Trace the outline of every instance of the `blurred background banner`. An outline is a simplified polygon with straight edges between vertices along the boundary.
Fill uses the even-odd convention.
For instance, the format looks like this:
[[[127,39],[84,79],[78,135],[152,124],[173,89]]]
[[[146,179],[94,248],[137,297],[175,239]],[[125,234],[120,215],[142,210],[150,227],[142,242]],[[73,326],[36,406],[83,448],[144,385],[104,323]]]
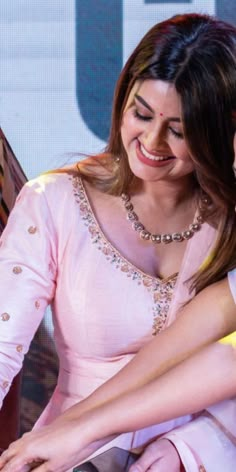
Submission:
[[[67,162],[69,152],[96,152],[103,148],[108,135],[111,105],[114,86],[118,74],[125,60],[138,41],[153,24],[175,14],[194,11],[216,14],[222,18],[236,23],[236,13],[235,0],[78,0],[0,0],[0,125],[29,179],[46,169],[62,165]]]
[[[121,69],[129,54],[144,34],[152,25],[178,13],[194,12],[209,13],[236,24],[236,11],[235,0],[49,0],[0,0],[0,125],[27,177],[29,179],[48,169],[62,166],[71,161],[70,152],[94,153],[103,149],[108,135],[113,92],[116,80]],[[55,383],[57,369],[56,362],[51,354],[51,322],[49,314],[44,325],[36,335],[25,365],[22,404],[22,431],[29,429],[47,401]]]

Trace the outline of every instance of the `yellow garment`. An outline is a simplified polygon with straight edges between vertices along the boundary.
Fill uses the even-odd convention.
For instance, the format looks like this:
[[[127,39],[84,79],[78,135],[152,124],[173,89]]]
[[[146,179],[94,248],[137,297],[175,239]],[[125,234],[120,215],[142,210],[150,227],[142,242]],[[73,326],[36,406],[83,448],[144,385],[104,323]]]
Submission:
[[[223,344],[230,344],[234,347],[236,347],[236,331],[227,336],[221,339],[219,342]]]
[[[200,267],[200,270],[203,270],[207,268],[210,263],[211,263],[214,258],[215,254],[216,253],[212,250],[210,254],[205,258]]]

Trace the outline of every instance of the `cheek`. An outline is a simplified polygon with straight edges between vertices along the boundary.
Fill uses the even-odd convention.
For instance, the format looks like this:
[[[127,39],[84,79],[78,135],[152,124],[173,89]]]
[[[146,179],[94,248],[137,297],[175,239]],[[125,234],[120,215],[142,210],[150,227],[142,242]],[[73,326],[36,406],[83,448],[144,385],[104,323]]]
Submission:
[[[124,125],[124,122],[123,120],[121,127],[121,139],[124,147],[126,150],[127,144],[126,128]]]
[[[124,144],[128,144],[130,140],[134,139],[141,131],[141,127],[140,125],[135,118],[130,110],[128,110],[124,115],[123,117],[121,129],[121,135],[123,143]]]
[[[180,165],[185,167],[188,172],[190,172],[194,171],[195,167],[194,163],[190,156],[190,154],[186,145],[180,141],[180,142],[176,144],[175,149],[175,154],[179,159],[179,161]]]
[[[192,161],[187,147],[185,143],[181,140],[172,139],[172,141],[170,144],[170,146],[174,154],[175,155],[183,161]]]

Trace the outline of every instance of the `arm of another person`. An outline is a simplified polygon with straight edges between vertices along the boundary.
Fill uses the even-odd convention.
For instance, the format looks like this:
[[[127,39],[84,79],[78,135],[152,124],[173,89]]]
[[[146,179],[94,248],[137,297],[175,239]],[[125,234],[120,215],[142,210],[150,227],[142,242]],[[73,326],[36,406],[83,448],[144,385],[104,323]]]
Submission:
[[[157,337],[147,346],[117,375],[79,405],[75,405],[48,426],[39,431],[31,433],[13,444],[0,461],[1,470],[9,460],[13,471],[22,472],[26,462],[40,459],[44,464],[34,470],[44,471],[51,470],[63,471],[82,460],[114,435],[124,432],[138,429],[185,414],[199,411],[207,405],[215,403],[234,394],[236,390],[236,380],[233,375],[236,365],[236,355],[233,346],[216,343],[209,346],[206,345],[236,329],[236,316],[235,304],[226,279],[204,290],[182,310],[182,314],[175,323]],[[67,448],[61,448],[67,438]],[[196,352],[202,346],[202,351]],[[217,362],[218,369],[214,369]]]
[[[184,471],[189,472],[221,472],[225,470],[229,472],[235,472],[236,454],[236,397],[211,405],[194,419],[188,423],[177,428],[152,441],[145,449],[141,456],[129,472],[147,472],[152,465],[152,471],[164,472],[168,470]],[[219,342],[206,348],[196,356],[183,363],[194,369],[187,376],[192,383],[194,389],[185,383],[186,393],[193,394],[193,402],[202,403],[202,407],[211,404],[213,397],[216,401],[236,394],[236,332]],[[202,367],[199,372],[198,368],[202,359]],[[198,366],[191,362],[197,359]],[[182,407],[181,398],[177,397]],[[184,393],[182,402],[186,400]],[[184,380],[181,374],[180,381]],[[196,388],[196,378],[198,383]]]
[[[130,362],[113,377],[99,388],[91,395],[81,403],[68,410],[67,415],[72,414],[72,418],[78,411],[78,417],[90,409],[101,405],[126,393],[136,390],[157,378],[205,346],[218,340],[236,330],[236,308],[234,299],[233,299],[227,277],[225,279],[207,288],[200,293],[182,309],[180,314],[174,323],[155,337],[152,341],[142,348]],[[233,356],[234,351],[229,347],[230,352]]]

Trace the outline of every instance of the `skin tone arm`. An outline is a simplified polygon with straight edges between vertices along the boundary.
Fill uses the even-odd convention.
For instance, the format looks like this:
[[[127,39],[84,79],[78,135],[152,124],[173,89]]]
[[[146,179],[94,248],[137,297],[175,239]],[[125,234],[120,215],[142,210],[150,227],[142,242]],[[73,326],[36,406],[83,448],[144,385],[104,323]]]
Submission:
[[[181,415],[198,411],[207,405],[211,404],[233,395],[236,391],[236,379],[234,375],[236,364],[236,354],[233,347],[216,343],[210,346],[208,344],[222,337],[236,329],[236,308],[226,279],[204,290],[182,310],[182,314],[175,323],[157,337],[148,345],[117,375],[101,387],[85,401],[71,408],[49,426],[25,436],[11,446],[0,462],[1,470],[23,472],[27,470],[23,464],[37,460],[45,462],[35,471],[52,470],[62,471],[81,461],[105,442],[111,439],[111,435],[142,428],[148,425],[164,421]],[[2,467],[10,458],[11,468]],[[66,450],[60,446],[66,441],[68,446]],[[199,347],[207,346],[198,352]],[[185,359],[194,352],[190,359]]]
[[[161,375],[199,349],[219,339],[236,330],[236,307],[230,291],[227,279],[221,281],[207,288],[199,294],[188,304],[181,310],[181,314],[175,322],[157,336],[140,351],[121,371],[95,391],[92,395],[79,404],[73,407],[73,415],[78,408],[78,416],[88,410],[140,387],[148,383]]]
[[[132,392],[124,395],[86,413],[76,420],[64,415],[49,426],[43,428],[39,431],[27,434],[21,439],[13,444],[0,460],[0,469],[6,472],[29,472],[26,463],[44,462],[34,471],[40,472],[53,471],[62,472],[82,461],[99,447],[110,440],[112,435],[116,435],[122,432],[134,430],[184,414],[197,411],[211,404],[236,394],[236,378],[235,374],[236,362],[236,350],[230,346],[218,343],[214,343],[195,354],[159,378]]]
[[[97,431],[102,431],[104,435],[132,431],[138,429],[189,413],[193,413],[203,409],[207,406],[217,403],[223,399],[234,396],[236,392],[236,377],[235,373],[236,361],[236,352],[233,347],[215,343],[206,347],[163,375],[159,378],[132,392],[124,395],[92,411],[89,415],[93,433],[93,439],[97,439],[93,423]],[[160,397],[164,399],[166,404],[160,408],[159,401]],[[108,415],[112,413],[112,425],[108,420]]]

